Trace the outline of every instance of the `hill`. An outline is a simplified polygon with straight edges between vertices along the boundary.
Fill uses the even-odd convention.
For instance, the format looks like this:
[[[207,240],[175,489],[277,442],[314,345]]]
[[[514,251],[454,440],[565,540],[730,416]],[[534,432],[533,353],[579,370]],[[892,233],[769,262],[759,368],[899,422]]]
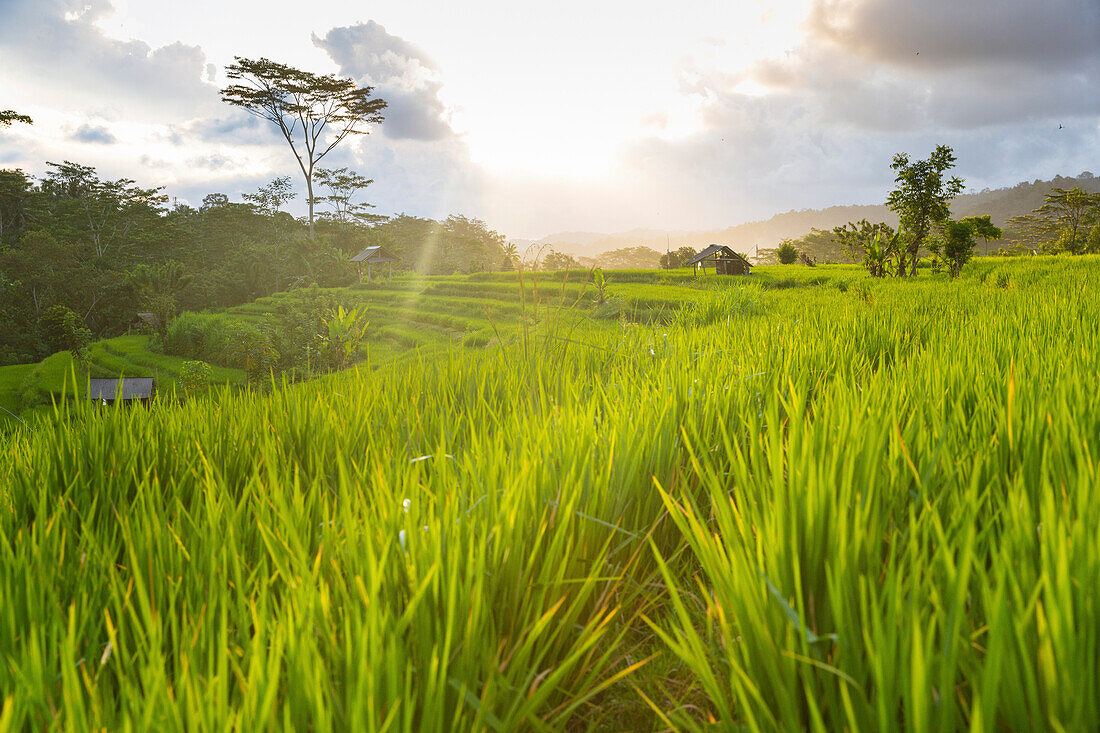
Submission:
[[[685,246],[699,249],[713,243],[725,244],[740,252],[750,254],[756,249],[775,248],[783,239],[802,237],[815,228],[825,230],[864,218],[874,221],[885,221],[895,226],[898,220],[883,204],[838,206],[819,209],[793,210],[775,215],[766,220],[748,222],[719,230],[677,231],[637,230],[604,235],[587,232],[564,232],[548,235],[537,243],[551,245],[555,250],[582,257],[594,257],[603,252],[631,247],[648,247],[660,252]],[[984,190],[958,196],[951,209],[956,217],[990,214],[993,222],[1002,228],[1010,217],[1029,213],[1041,204],[1044,196],[1053,187],[1068,188],[1079,186],[1091,192],[1100,192],[1100,180],[1089,171],[1074,177],[1056,176],[1052,179],[1021,182],[1011,187]]]
[[[493,273],[397,278],[333,292],[370,318],[361,362],[354,368],[298,382],[268,378],[126,408],[69,400],[0,436],[0,730],[290,729],[406,731],[1100,729],[1100,645],[1100,553],[1093,535],[1100,518],[1100,394],[1095,388],[1100,300],[1080,296],[1096,287],[1100,256],[1039,257],[973,261],[958,279],[923,271],[915,280],[874,279],[857,267],[758,267],[750,277],[693,276],[692,272],[615,272],[604,304],[576,273]],[[286,319],[293,301],[330,296],[302,288],[220,314],[190,314],[192,325],[221,316],[247,326]],[[125,361],[141,362],[136,340]]]

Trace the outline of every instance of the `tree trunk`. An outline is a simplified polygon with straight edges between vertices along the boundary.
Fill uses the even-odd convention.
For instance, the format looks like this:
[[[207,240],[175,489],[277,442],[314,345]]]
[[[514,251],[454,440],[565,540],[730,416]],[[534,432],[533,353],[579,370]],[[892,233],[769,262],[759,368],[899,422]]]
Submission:
[[[306,178],[309,213],[309,237],[311,241],[315,241],[314,224],[314,199],[312,181],[312,168]]]

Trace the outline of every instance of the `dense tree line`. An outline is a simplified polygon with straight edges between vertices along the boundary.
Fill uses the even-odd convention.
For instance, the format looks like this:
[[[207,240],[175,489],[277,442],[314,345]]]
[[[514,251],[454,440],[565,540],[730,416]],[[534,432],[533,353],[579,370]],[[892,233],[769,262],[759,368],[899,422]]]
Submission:
[[[386,219],[372,214],[354,199],[370,181],[347,169],[319,172],[315,202],[322,211],[316,216],[313,240],[307,223],[284,210],[294,195],[286,178],[278,178],[236,202],[220,192],[207,195],[198,207],[170,203],[160,187],[144,187],[129,179],[108,180],[88,166],[65,162],[48,164],[48,172],[38,180],[19,170],[0,170],[0,360],[0,364],[34,361],[64,347],[42,320],[52,307],[61,306],[77,314],[76,324],[98,338],[121,334],[136,323],[139,311],[152,313],[162,329],[177,312],[235,305],[281,290],[315,284],[326,287],[350,284],[357,277],[348,257],[369,245],[383,245],[403,266],[431,274],[493,270],[511,266],[503,237],[478,220],[455,215],[441,222],[404,215]]]

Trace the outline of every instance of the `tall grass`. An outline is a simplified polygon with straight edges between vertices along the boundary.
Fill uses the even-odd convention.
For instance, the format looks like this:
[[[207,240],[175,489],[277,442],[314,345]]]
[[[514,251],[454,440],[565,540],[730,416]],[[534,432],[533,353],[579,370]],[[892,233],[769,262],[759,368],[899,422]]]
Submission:
[[[18,431],[5,439],[0,477],[0,728],[116,728],[448,730],[686,729],[1091,729],[1100,724],[1100,546],[1095,529],[1100,521],[1100,310],[1096,259],[1000,264],[1016,285],[1005,289],[975,270],[956,281],[876,282],[868,298],[834,288],[696,292],[699,317],[665,327],[589,321],[554,306],[526,341],[377,365],[262,394],[226,391],[178,406],[105,410],[63,402],[51,427]]]

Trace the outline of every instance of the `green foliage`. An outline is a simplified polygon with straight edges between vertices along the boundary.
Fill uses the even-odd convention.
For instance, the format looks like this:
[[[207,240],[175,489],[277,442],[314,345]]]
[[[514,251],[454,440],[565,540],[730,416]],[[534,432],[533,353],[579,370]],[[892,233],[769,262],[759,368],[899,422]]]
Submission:
[[[326,321],[327,333],[326,343],[331,351],[336,368],[342,369],[357,360],[360,346],[367,332],[368,324],[364,317],[364,313],[357,308],[347,309],[339,305],[336,310],[330,313]]]
[[[597,305],[605,305],[608,301],[608,287],[610,283],[610,279],[605,275],[602,268],[592,268],[591,275],[592,282],[596,290],[596,295],[595,300]]]
[[[193,278],[186,271],[183,265],[176,261],[170,261],[158,266],[139,265],[129,275],[129,279],[143,305],[155,318],[155,329],[159,339],[163,342],[170,324],[178,312],[178,302],[181,295],[191,283]]]
[[[433,730],[824,730],[1095,729],[1100,722],[1097,654],[1100,496],[1095,436],[1100,434],[1100,396],[1095,389],[1098,257],[977,260],[953,280],[873,281],[852,267],[760,268],[752,277],[693,287],[689,278],[668,272],[615,275],[617,294],[676,302],[699,313],[675,325],[596,321],[569,309],[539,309],[538,339],[408,357],[274,391],[228,390],[150,409],[95,410],[62,402],[39,428],[18,426],[0,441],[0,642],[4,724],[12,729],[279,728]],[[350,293],[399,312],[410,293],[519,308],[518,279],[436,278]],[[586,284],[553,280],[553,291],[576,298]],[[371,349],[386,337],[372,326]],[[1017,286],[995,287],[1003,273]]]
[[[0,110],[0,128],[8,127],[14,122],[26,124],[33,124],[33,120],[29,116],[17,113],[13,110]]]
[[[354,80],[330,74],[319,75],[264,58],[254,59],[235,57],[235,62],[226,67],[227,77],[234,83],[221,90],[222,100],[276,125],[289,145],[303,175],[308,193],[310,239],[314,239],[314,209],[318,198],[314,195],[313,176],[318,163],[349,135],[367,134],[371,125],[382,123],[386,101],[373,97],[373,87],[360,87]]]
[[[798,258],[798,252],[793,243],[790,239],[786,239],[781,242],[776,251],[777,258],[780,264],[787,265],[795,263]]]
[[[483,221],[462,216],[451,216],[442,222],[402,215],[373,226],[364,233],[363,246],[380,245],[400,259],[407,266],[422,274],[441,274],[482,272],[502,269],[502,262],[509,257],[504,236],[493,230]]]
[[[39,327],[42,340],[50,352],[68,351],[82,367],[87,368],[87,350],[91,337],[91,332],[86,328],[78,315],[70,309],[61,305],[56,305],[45,310],[39,321]]]
[[[184,393],[190,396],[196,396],[208,387],[212,378],[212,369],[208,363],[201,361],[185,361],[182,365],[178,382]]]
[[[369,179],[345,167],[334,169],[318,168],[315,174],[319,185],[327,190],[327,194],[317,197],[318,203],[329,205],[330,211],[322,212],[319,216],[332,221],[340,225],[357,224],[370,224],[383,221],[385,217],[370,213],[373,205],[353,200],[356,195],[373,183],[374,179]]]
[[[699,328],[719,323],[731,324],[743,318],[760,314],[763,310],[763,289],[758,285],[753,283],[718,289],[711,296],[699,298],[683,306],[677,313],[675,323],[684,328]]]
[[[898,215],[900,227],[906,234],[906,247],[899,252],[896,275],[916,274],[919,251],[936,226],[946,221],[949,217],[951,200],[962,191],[964,183],[961,178],[955,177],[945,180],[943,175],[955,166],[956,158],[950,146],[938,145],[927,160],[911,161],[906,153],[898,153],[890,166],[896,173],[895,181],[896,186],[887,197],[887,207]]]
[[[836,230],[824,230],[816,228],[811,228],[810,232],[799,238],[790,240],[792,244],[799,253],[803,254],[821,264],[857,263],[862,255],[862,249],[852,247],[848,240],[838,235]],[[843,226],[836,229],[844,229]]]
[[[960,219],[961,222],[967,224],[971,227],[974,236],[982,238],[985,243],[985,255],[989,255],[988,246],[989,240],[999,240],[1003,237],[1003,233],[1002,229],[993,224],[990,215],[982,215],[980,216],[971,216]]]
[[[228,365],[229,338],[231,318],[218,314],[187,312],[182,314],[170,324],[166,331],[163,346],[165,353],[193,360],[197,360]]]
[[[685,246],[661,255],[658,262],[658,266],[662,269],[675,269],[686,266],[687,262],[699,253],[691,247]]]
[[[564,270],[572,270],[580,268],[580,263],[571,255],[550,249],[542,258],[538,265],[541,270],[553,271]]]
[[[854,255],[862,257],[862,264],[873,277],[884,277],[897,271],[895,264],[903,259],[901,234],[884,222],[873,224],[865,219],[834,228],[833,233],[839,243]]]
[[[1082,254],[1100,251],[1094,244],[1091,231],[1094,226],[1100,226],[1100,193],[1092,194],[1076,186],[1070,189],[1052,187],[1045,197],[1043,204],[1028,215],[1015,217],[1008,222],[1022,234],[1023,240],[1031,246],[1050,252],[1066,252],[1072,254]]]
[[[949,266],[952,277],[958,277],[963,266],[972,259],[974,246],[974,226],[970,222],[962,221],[958,222],[949,221],[944,225],[943,233],[942,255]]]

